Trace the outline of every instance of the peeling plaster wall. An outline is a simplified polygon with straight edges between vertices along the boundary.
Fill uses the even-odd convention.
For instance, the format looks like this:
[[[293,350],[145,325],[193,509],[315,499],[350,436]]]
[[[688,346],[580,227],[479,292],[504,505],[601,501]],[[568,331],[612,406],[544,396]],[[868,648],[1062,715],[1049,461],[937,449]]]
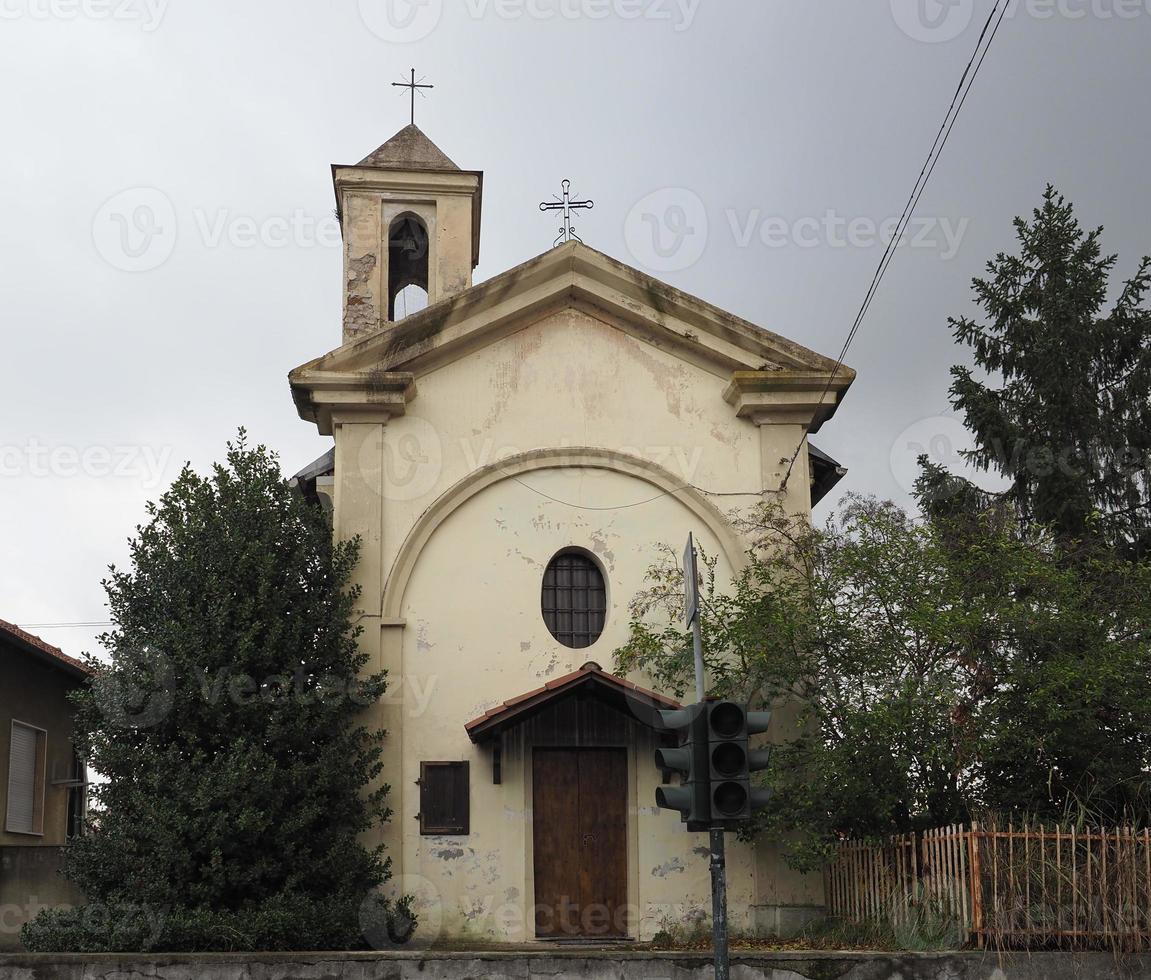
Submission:
[[[462,291],[472,284],[473,211],[471,194],[433,180],[421,191],[406,190],[404,185],[418,175],[400,172],[381,175],[381,171],[369,171],[377,184],[343,192],[344,288],[343,342],[348,343],[381,329],[388,322],[388,243],[392,221],[403,213],[417,214],[429,232],[428,281],[429,304]],[[337,184],[342,187],[350,177],[337,176]]]
[[[628,606],[665,543],[679,552],[690,530],[707,554],[717,556],[720,581],[729,579],[743,551],[719,512],[754,503],[765,482],[765,456],[777,460],[795,449],[791,427],[759,426],[737,417],[721,396],[728,378],[666,352],[584,312],[569,308],[417,378],[418,394],[405,415],[383,424],[348,420],[337,426],[336,526],[339,536],[362,535],[364,546],[359,570],[369,668],[390,670],[392,691],[370,720],[389,731],[384,760],[396,816],[380,835],[394,861],[394,891],[415,895],[423,934],[516,941],[532,937],[532,893],[530,753],[511,749],[504,756],[502,786],[492,785],[491,750],[471,745],[462,726],[484,711],[593,660],[613,671],[613,651],[627,639]],[[669,919],[681,921],[710,913],[710,889],[704,835],[687,834],[673,815],[653,807],[659,775],[651,761],[654,743],[645,731],[629,744],[629,899],[634,937],[648,940]],[[572,651],[551,638],[539,610],[543,569],[558,550],[572,545],[593,552],[606,570],[609,610],[604,634],[592,648]],[[547,467],[489,477],[481,490],[439,520],[415,558],[395,619],[386,618],[381,592],[388,578],[389,602],[397,601],[403,575],[394,566],[415,526],[441,496],[502,459],[553,449],[600,451],[601,468]],[[419,762],[467,759],[471,764],[471,834],[465,837],[419,837]],[[747,931],[757,924],[757,859],[751,848],[731,840],[728,865],[733,928]],[[684,492],[668,492],[615,458],[656,465],[673,491],[689,484],[722,494],[694,507]],[[797,883],[781,891],[817,904],[821,897]],[[806,511],[805,486],[798,480],[792,506]],[[772,875],[790,874],[776,863]]]
[[[388,459],[391,465],[384,561],[389,568],[413,523],[437,496],[483,466],[529,451],[559,447],[596,447],[640,458],[661,466],[679,482],[721,492],[755,492],[763,487],[761,433],[753,423],[737,418],[721,396],[728,378],[711,374],[573,308],[561,312],[418,379],[418,395],[405,416],[391,421],[387,427]],[[754,497],[712,499],[722,512],[751,503]],[[628,503],[645,498],[644,493],[608,500],[607,504]],[[411,465],[413,454],[427,460],[424,465]]]
[[[383,252],[380,230],[379,203],[369,195],[350,194],[345,198],[343,219],[344,237],[344,268],[345,276],[343,338],[346,342],[378,329],[381,321],[381,308],[386,315],[386,301],[382,278],[386,256]]]
[[[531,938],[531,751],[506,751],[501,786],[492,785],[491,749],[471,745],[462,725],[491,707],[594,660],[610,670],[613,650],[627,639],[628,601],[639,587],[659,541],[683,539],[696,522],[679,501],[668,496],[627,512],[579,512],[536,495],[514,480],[503,481],[473,497],[440,526],[422,553],[407,591],[402,672],[409,689],[430,693],[424,712],[406,715],[402,786],[414,787],[401,806],[404,876],[418,876],[443,907],[445,934],[512,940]],[[673,815],[655,809],[652,803],[659,774],[650,763],[655,744],[635,735],[630,741],[632,778],[629,803],[631,904],[643,939],[655,934],[665,916],[677,918],[710,907],[707,861],[691,853],[701,838],[685,833]],[[539,611],[540,581],[546,564],[557,551],[572,545],[590,550],[602,561],[609,585],[609,611],[603,637],[589,649],[571,650],[551,638]],[[471,763],[471,834],[465,838],[427,838],[417,834],[419,760],[468,759]],[[554,497],[603,506],[652,496],[651,486],[627,475],[552,469],[532,473],[524,480]],[[743,927],[738,911],[754,903],[751,856],[732,844],[730,888],[737,926]],[[708,552],[719,546],[707,531],[695,528]]]

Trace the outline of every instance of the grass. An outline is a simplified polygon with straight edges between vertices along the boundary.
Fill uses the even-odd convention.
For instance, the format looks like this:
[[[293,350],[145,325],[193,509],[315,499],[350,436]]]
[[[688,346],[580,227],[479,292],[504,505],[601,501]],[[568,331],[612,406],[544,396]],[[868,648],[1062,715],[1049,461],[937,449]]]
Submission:
[[[729,936],[729,947],[734,950],[777,951],[853,951],[920,952],[956,951],[964,946],[966,937],[954,914],[945,904],[929,896],[922,896],[913,902],[903,902],[887,911],[882,918],[857,922],[828,919],[810,925],[803,932],[792,938],[760,938],[734,932]],[[711,923],[704,918],[681,924],[666,919],[651,945],[655,949],[700,951],[712,949]]]

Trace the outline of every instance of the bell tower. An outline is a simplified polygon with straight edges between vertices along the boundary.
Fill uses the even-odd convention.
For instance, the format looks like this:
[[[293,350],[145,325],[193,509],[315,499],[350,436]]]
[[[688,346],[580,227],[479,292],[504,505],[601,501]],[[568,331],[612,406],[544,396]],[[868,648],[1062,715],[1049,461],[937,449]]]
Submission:
[[[344,280],[343,343],[348,343],[472,286],[472,271],[478,262],[483,173],[458,168],[415,124],[407,126],[355,166],[332,166],[344,247]]]

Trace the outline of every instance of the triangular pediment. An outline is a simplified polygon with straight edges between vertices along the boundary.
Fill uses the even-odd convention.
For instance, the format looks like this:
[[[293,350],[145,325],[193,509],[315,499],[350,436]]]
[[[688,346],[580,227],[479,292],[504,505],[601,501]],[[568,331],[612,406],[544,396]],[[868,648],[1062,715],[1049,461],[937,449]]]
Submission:
[[[855,372],[827,357],[666,284],[581,243],[571,241],[365,337],[361,337],[291,372],[290,379],[301,414],[308,419],[317,417],[309,408],[313,391],[359,380],[383,401],[399,404],[414,396],[414,382],[424,374],[500,340],[564,308],[575,308],[694,364],[729,382],[725,398],[734,405],[745,395],[785,389],[792,393],[826,386],[830,411],[822,411],[822,396],[814,428],[834,411],[835,403],[854,378]]]

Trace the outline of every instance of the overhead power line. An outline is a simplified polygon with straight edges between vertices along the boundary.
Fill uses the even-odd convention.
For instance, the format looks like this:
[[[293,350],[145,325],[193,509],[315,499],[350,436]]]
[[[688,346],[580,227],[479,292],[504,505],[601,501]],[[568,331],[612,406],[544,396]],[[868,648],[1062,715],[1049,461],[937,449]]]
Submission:
[[[975,49],[965,68],[947,111],[902,213],[895,231],[884,252],[862,303],[817,403],[822,404],[858,333],[909,223],[944,150],[973,85],[1007,12],[1010,0],[996,0],[979,36]],[[802,437],[791,457],[779,490],[785,489],[804,442]]]

